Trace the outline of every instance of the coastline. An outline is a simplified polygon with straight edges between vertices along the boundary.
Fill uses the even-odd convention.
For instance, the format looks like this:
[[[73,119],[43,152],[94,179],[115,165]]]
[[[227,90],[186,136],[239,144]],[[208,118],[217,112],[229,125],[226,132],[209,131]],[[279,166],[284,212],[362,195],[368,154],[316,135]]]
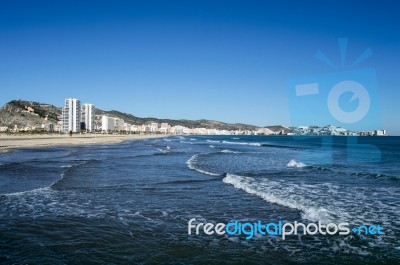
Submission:
[[[130,140],[135,140],[166,137],[168,135],[112,135],[90,134],[85,134],[81,135],[73,135],[72,137],[68,135],[20,135],[14,135],[0,136],[0,153],[4,153],[15,149],[22,148],[38,148],[42,147],[63,146],[83,145],[102,144],[113,144],[119,143]]]

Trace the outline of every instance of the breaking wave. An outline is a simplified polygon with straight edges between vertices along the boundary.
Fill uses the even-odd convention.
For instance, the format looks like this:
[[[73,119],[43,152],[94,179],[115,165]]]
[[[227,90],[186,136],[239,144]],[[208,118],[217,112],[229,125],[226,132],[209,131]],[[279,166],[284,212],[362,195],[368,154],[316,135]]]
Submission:
[[[242,145],[259,146],[263,146],[259,143],[247,142],[240,142],[228,141],[222,140],[224,141],[212,140],[208,140],[210,139],[206,140],[207,142],[214,143],[219,143],[235,145]]]
[[[236,188],[257,196],[268,202],[277,204],[294,209],[300,210],[302,213],[302,218],[312,221],[320,221],[324,223],[328,223],[333,221],[338,214],[321,206],[314,205],[313,202],[293,193],[293,187],[289,185],[285,187],[283,183],[275,181],[266,180],[262,183],[256,182],[254,178],[241,176],[227,173],[225,178],[223,178],[223,182],[232,185]]]
[[[244,142],[236,142],[226,141],[222,141],[222,143],[226,144],[241,145],[259,146],[261,146],[261,144],[260,143]]]
[[[289,161],[287,165],[287,167],[301,168],[306,167],[308,166],[300,161],[297,161],[293,159]]]
[[[190,169],[194,170],[201,173],[212,176],[220,176],[220,174],[218,174],[206,171],[207,170],[203,170],[195,166],[195,164],[197,161],[199,157],[199,156],[207,154],[208,153],[203,153],[201,154],[197,154],[192,156],[186,163]]]
[[[239,154],[243,152],[228,150],[229,149],[225,149],[220,151],[222,152],[220,153],[226,153]]]

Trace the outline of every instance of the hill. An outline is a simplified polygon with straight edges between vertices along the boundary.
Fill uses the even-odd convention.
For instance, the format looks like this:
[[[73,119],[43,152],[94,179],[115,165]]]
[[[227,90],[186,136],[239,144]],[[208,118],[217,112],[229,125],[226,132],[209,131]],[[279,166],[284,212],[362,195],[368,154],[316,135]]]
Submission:
[[[18,128],[31,127],[41,128],[42,124],[57,123],[61,118],[61,108],[50,104],[36,102],[23,100],[12,100],[4,105],[0,110],[0,126],[12,129],[16,124]],[[99,109],[96,109],[96,116],[107,115],[118,118],[123,119],[125,122],[136,125],[140,125],[153,122],[160,123],[167,123],[172,126],[179,125],[191,128],[201,128],[227,130],[254,130],[260,128],[256,126],[238,123],[232,124],[211,120],[202,119],[200,120],[191,120],[183,119],[179,120],[167,119],[160,119],[151,117],[145,118],[137,117],[131,114],[120,112],[115,110],[107,111]]]
[[[42,124],[55,123],[59,121],[61,114],[61,109],[52,105],[48,104],[35,102],[31,101],[17,100],[12,100],[3,106],[0,110],[0,126],[5,127],[12,129],[15,125],[19,128],[23,128],[27,127],[34,128],[32,127],[41,128]]]
[[[206,128],[210,129],[241,130],[253,130],[259,128],[256,126],[238,123],[232,124],[211,120],[202,119],[200,120],[192,120],[182,119],[178,120],[168,119],[160,119],[151,117],[145,118],[140,118],[133,115],[121,112],[114,110],[108,111],[104,111],[96,108],[96,114],[101,115],[107,115],[123,119],[124,121],[134,125],[138,125],[145,124],[153,122],[162,123],[167,123],[172,126],[179,125],[184,126],[190,128]]]
[[[286,127],[285,127],[281,125],[276,125],[272,126],[267,126],[263,128],[266,128],[270,130],[275,133],[279,133],[283,132],[283,134],[286,134],[292,132],[293,129]]]

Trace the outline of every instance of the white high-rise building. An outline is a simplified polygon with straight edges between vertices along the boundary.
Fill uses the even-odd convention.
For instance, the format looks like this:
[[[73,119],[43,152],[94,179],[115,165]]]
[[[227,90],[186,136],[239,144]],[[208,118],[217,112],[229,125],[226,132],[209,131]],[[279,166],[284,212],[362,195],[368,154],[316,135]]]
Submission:
[[[95,129],[95,106],[92,104],[85,103],[82,107],[82,122],[84,122],[86,131],[89,132],[93,132]]]
[[[118,118],[114,118],[114,130],[119,131],[125,130],[124,129],[124,122],[125,124],[124,120]]]
[[[62,110],[62,130],[64,133],[75,132],[80,132],[81,124],[81,109],[80,102],[78,99],[72,98],[67,98],[69,99],[65,99],[65,105],[63,109]]]
[[[104,115],[102,117],[102,131],[106,133],[110,132],[115,130],[114,122],[115,124],[114,118]]]

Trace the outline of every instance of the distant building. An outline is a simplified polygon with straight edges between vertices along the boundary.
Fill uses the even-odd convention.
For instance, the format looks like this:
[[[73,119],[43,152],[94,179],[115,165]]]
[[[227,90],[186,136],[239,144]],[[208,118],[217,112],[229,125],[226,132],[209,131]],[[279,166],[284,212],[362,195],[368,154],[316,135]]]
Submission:
[[[148,133],[152,133],[157,132],[159,127],[158,123],[153,122],[149,124],[146,124],[145,132],[146,131]]]
[[[186,128],[180,125],[177,125],[172,127],[173,129],[173,133],[176,134],[184,134],[184,132]]]
[[[123,119],[118,118],[114,118],[114,130],[119,131],[123,131],[124,129],[124,125],[125,123]]]
[[[153,122],[150,124],[151,130],[152,132],[156,132],[158,130],[159,126],[159,124],[155,122]]]
[[[158,131],[163,134],[167,134],[170,127],[171,129],[171,126],[167,123],[161,123],[160,127],[159,127]]]
[[[130,132],[136,133],[140,131],[140,128],[139,127],[135,125],[131,125],[130,130]]]
[[[82,121],[84,124],[85,130],[89,132],[93,132],[95,129],[95,107],[93,104],[89,104],[87,103],[82,105]]]
[[[114,118],[109,116],[103,115],[102,117],[102,121],[101,126],[102,132],[108,133],[108,132],[116,130],[115,129],[114,122]]]
[[[81,124],[81,109],[80,102],[78,99],[72,98],[67,98],[69,99],[65,99],[65,104],[63,109],[62,110],[62,132],[66,133],[73,132],[80,132]]]
[[[170,127],[168,123],[161,123],[160,128],[165,128],[166,129],[170,128]]]
[[[376,130],[374,133],[375,136],[385,136],[386,134],[386,130]]]

